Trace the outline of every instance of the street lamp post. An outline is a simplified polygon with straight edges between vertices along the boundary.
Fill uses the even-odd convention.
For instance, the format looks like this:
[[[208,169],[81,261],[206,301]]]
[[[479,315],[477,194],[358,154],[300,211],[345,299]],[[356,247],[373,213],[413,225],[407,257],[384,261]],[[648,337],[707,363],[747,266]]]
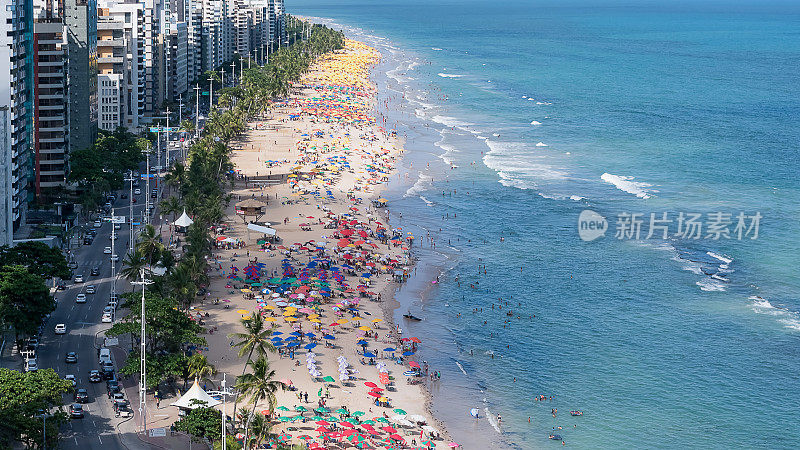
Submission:
[[[212,110],[213,104],[213,80],[214,80],[213,76],[208,78],[209,83],[210,82],[209,103],[209,117],[210,115]]]
[[[134,197],[133,192],[133,181],[134,183],[133,171],[129,171],[129,177],[123,181],[129,181],[130,185],[129,202],[129,213],[128,217],[129,223],[129,253],[132,254],[134,246],[134,232],[133,219],[134,215],[133,204]]]
[[[142,421],[144,435],[147,435],[146,408],[146,336],[145,297],[145,286],[153,283],[149,280],[145,280],[145,270],[141,269],[141,282],[131,282],[132,285],[142,285],[141,309],[140,354],[140,378],[139,395],[140,399],[139,410]]]
[[[226,407],[227,396],[231,395],[235,395],[235,392],[227,389],[226,373],[223,373],[223,378],[221,382],[221,391],[209,391],[208,394],[213,396],[218,395],[222,396],[223,400],[222,417],[222,449],[225,450],[226,448],[226,436],[227,432],[226,427],[226,420],[227,416]]]
[[[200,93],[199,82],[194,89],[196,92],[196,103],[195,124],[195,137],[196,139],[199,135],[199,99]]]
[[[144,223],[149,224],[149,210],[150,188],[150,152],[151,154],[149,146],[146,155],[146,181],[145,204],[145,209],[143,213],[144,219]]]

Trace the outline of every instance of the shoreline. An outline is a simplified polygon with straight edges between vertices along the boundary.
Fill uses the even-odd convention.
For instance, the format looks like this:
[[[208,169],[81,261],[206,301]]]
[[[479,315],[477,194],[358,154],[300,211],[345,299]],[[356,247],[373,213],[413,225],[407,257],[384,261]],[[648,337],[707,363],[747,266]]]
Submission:
[[[322,136],[336,138],[362,132],[365,128],[351,125],[343,126],[335,121],[310,120],[305,114],[294,115],[291,108],[298,106],[297,100],[305,100],[321,91],[305,87],[298,96],[294,92],[289,101],[274,107],[266,119],[248,123],[248,132],[233,143],[232,160],[240,177],[229,193],[234,195],[234,204],[237,198],[244,200],[247,196],[267,202],[265,218],[283,239],[281,243],[287,246],[294,242],[309,242],[319,238],[318,233],[328,231],[324,229],[311,232],[311,225],[304,231],[296,230],[297,217],[318,217],[317,213],[324,211],[335,212],[339,207],[347,205],[347,199],[331,196],[314,205],[314,201],[296,199],[284,182],[254,188],[249,180],[258,181],[267,178],[290,176],[299,163],[310,153],[302,150],[305,139],[294,140],[304,134],[311,135],[312,131],[323,130]],[[438,430],[443,439],[435,442],[442,448],[446,447],[450,439],[443,422],[433,415],[433,397],[426,381],[413,386],[403,383],[400,373],[407,365],[390,364],[390,372],[395,373],[396,389],[388,393],[393,398],[398,396],[398,402],[393,407],[399,407],[411,413],[410,407],[424,413],[428,422]],[[391,138],[387,133],[383,138],[371,136],[373,143],[378,141],[382,151],[384,145],[389,146],[392,164],[381,183],[359,187],[355,169],[341,174],[336,183],[330,183],[330,191],[340,194],[353,193],[368,204],[384,191],[390,177],[397,173],[397,165],[403,154],[402,150],[403,140],[395,136]],[[378,334],[388,333],[385,340],[376,345],[393,344],[401,336],[395,332],[399,324],[394,321],[394,314],[401,305],[397,298],[403,284],[391,280],[391,275],[387,281],[377,280],[381,287],[369,285],[383,301],[376,302],[383,323],[374,327]],[[244,255],[230,249],[214,251],[216,273],[212,274],[211,296],[219,298],[237,294],[226,282],[226,265],[231,262],[231,266],[244,264],[239,258]],[[225,232],[226,237],[249,244],[240,250],[249,260],[255,233],[244,230],[244,222],[236,219],[236,212],[228,208],[225,222],[231,226]],[[313,389],[308,389],[308,383],[295,381],[300,376],[286,358],[280,356],[277,360],[270,358],[278,380],[289,378],[300,391],[313,392],[321,385],[312,383]],[[219,371],[234,374],[240,373],[244,361],[236,358],[225,360],[225,354],[218,354],[221,346],[209,343],[208,358],[215,363]],[[217,341],[220,334],[226,337],[229,332],[242,331],[239,321],[233,311],[234,305],[215,315],[219,322],[216,333],[207,339]],[[278,269],[271,264],[280,260],[281,256],[286,256],[294,263],[298,259],[290,252],[277,250],[277,245],[265,252],[268,258],[259,261],[266,264],[267,274],[271,269],[273,277]],[[372,115],[376,113],[377,92],[374,83],[367,78],[362,81],[369,94],[365,105]],[[374,215],[378,218],[368,217],[367,224],[380,219],[387,230],[391,230],[388,211],[372,211],[367,207],[368,216]],[[296,402],[296,395],[279,392],[277,396],[279,406]],[[349,359],[351,354],[357,354],[356,346],[342,344],[337,350]],[[337,151],[326,152],[331,155],[350,159],[352,151],[342,145]],[[402,264],[407,273],[414,270],[416,262],[409,251],[404,254],[409,259]],[[319,75],[316,64],[305,78],[307,85]],[[253,309],[241,305],[248,301],[241,299],[224,299],[240,306],[245,310]],[[373,302],[358,305],[368,315]],[[372,64],[365,72],[368,78],[376,64]],[[329,355],[323,355],[319,360],[326,359],[321,365],[326,366]],[[352,74],[345,74],[343,78],[356,81]],[[362,369],[353,358],[351,362],[357,369]],[[352,403],[366,406],[364,401]],[[243,189],[238,185],[242,180],[245,185]],[[283,217],[283,223],[273,223]],[[395,249],[390,246],[384,254]],[[368,370],[371,366],[363,366],[363,370]],[[256,261],[263,255],[257,253]],[[357,384],[351,390],[361,387]],[[299,156],[298,161],[290,161]],[[340,344],[338,334],[336,343]],[[309,150],[309,143],[304,150]],[[282,147],[289,147],[285,152]],[[401,396],[404,403],[400,404]],[[315,226],[319,223],[310,223]]]

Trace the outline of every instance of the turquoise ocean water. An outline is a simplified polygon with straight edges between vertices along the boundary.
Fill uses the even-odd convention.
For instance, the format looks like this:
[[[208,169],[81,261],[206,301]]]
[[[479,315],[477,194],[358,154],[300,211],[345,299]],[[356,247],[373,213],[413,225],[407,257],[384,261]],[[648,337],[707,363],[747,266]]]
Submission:
[[[555,426],[567,445],[582,448],[797,448],[800,444],[800,239],[800,127],[800,5],[794,2],[726,1],[681,2],[409,0],[358,1],[296,0],[288,4],[290,13],[323,18],[378,47],[385,56],[374,77],[381,90],[380,114],[407,139],[405,159],[388,192],[393,225],[415,232],[418,276],[399,292],[403,308],[426,319],[419,324],[400,322],[407,332],[426,341],[420,356],[444,376],[433,388],[434,409],[464,448],[536,448],[559,445],[547,439]],[[609,229],[604,237],[586,243],[578,237],[578,215],[588,208],[607,218]],[[624,213],[642,213],[641,239],[615,239],[618,219]],[[702,214],[702,238],[676,236],[680,212]],[[738,213],[761,216],[758,239],[735,239]],[[730,239],[708,239],[709,213],[731,214]],[[667,239],[659,232],[647,240],[651,212],[672,218]],[[556,396],[554,401],[534,402],[537,394]],[[477,421],[468,416],[471,407],[481,410]],[[583,417],[570,417],[569,410],[583,410]]]

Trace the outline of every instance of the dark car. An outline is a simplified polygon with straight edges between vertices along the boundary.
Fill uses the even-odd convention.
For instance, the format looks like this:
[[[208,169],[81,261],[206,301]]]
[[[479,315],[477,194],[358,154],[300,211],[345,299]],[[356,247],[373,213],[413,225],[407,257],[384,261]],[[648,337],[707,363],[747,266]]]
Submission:
[[[82,389],[77,389],[76,393],[75,394],[75,401],[79,403],[88,403],[89,398],[87,389],[80,388]]]
[[[89,374],[89,378],[90,382],[97,383],[101,382],[103,377],[102,377],[99,370],[91,370]]]
[[[115,392],[111,397],[112,402],[115,403],[123,401],[125,401],[124,394],[121,392]]]
[[[93,267],[91,270],[91,276],[97,276],[100,274],[100,270],[99,267]]]
[[[57,286],[57,290],[59,291],[63,291],[67,289],[67,288],[66,284],[62,282],[63,283],[58,284]]]
[[[67,363],[77,363],[77,356],[76,352],[69,352],[66,354],[65,361]]]
[[[115,376],[115,372],[113,368],[114,367],[105,367],[101,369],[101,371],[102,379],[107,380],[113,379]]]
[[[121,195],[121,199],[126,199],[128,198],[128,194],[126,193],[122,193]]]
[[[87,236],[88,237],[85,237],[83,241],[84,245],[91,245],[93,243],[93,239],[92,238]]]
[[[126,400],[122,400],[120,401],[114,401],[114,410],[117,417],[130,417],[134,414],[130,408],[130,403]]]
[[[83,418],[84,416],[84,412],[83,407],[81,404],[75,403],[70,405],[69,412],[70,410],[70,416],[73,418]]]

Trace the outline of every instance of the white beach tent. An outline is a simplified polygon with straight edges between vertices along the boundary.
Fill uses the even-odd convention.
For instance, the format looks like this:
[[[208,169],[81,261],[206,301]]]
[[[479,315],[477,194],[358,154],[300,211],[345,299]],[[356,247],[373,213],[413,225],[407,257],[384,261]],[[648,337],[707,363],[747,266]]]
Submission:
[[[174,223],[175,226],[185,228],[190,226],[193,222],[193,221],[187,214],[185,208],[183,212],[183,213]]]
[[[249,223],[247,226],[248,229],[251,230],[265,234],[271,236],[275,236],[276,234],[276,230],[272,228],[265,226],[253,223]]]
[[[200,407],[214,407],[222,402],[213,398],[200,387],[197,378],[192,386],[180,399],[171,405],[184,409],[194,409]]]

